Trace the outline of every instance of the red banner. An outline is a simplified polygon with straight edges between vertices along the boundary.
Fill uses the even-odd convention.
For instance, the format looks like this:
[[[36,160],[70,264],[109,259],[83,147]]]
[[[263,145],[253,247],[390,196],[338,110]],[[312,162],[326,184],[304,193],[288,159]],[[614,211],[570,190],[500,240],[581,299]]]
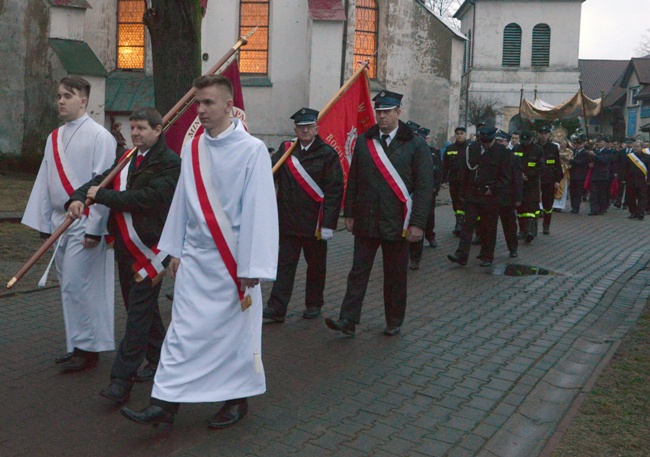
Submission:
[[[355,143],[358,137],[376,123],[370,95],[367,72],[363,71],[340,98],[334,103],[326,114],[318,120],[319,128],[319,135],[327,143],[337,151],[343,170],[346,184]]]
[[[180,155],[183,145],[197,135],[204,131],[198,119],[196,106],[193,102],[182,116],[175,121],[167,130],[165,135],[168,146]],[[236,117],[246,124],[246,118],[243,97],[240,80],[240,75],[237,60],[233,60],[233,62],[220,74],[229,79],[233,85],[234,91],[234,95],[233,99],[234,103],[232,117]]]

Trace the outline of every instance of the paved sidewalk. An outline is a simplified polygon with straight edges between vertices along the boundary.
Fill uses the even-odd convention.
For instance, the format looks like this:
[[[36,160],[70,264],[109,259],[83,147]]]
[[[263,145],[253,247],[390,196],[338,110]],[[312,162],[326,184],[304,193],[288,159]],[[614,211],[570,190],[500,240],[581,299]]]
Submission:
[[[468,268],[449,263],[445,255],[454,251],[458,240],[451,235],[453,216],[449,205],[437,208],[438,249],[426,249],[420,270],[409,272],[409,301],[402,335],[392,338],[381,336],[384,329],[381,254],[376,261],[356,338],[346,338],[327,329],[322,319],[307,322],[301,318],[304,296],[304,264],[300,266],[287,322],[264,326],[263,358],[267,375],[267,394],[250,399],[250,413],[238,426],[220,431],[209,430],[204,422],[220,407],[212,404],[183,404],[173,427],[151,428],[130,423],[97,394],[107,384],[114,352],[102,355],[97,370],[62,376],[52,362],[55,355],[65,351],[59,288],[0,296],[0,454],[4,456],[442,456],[538,456],[598,365],[638,318],[650,295],[650,252],[645,241],[650,237],[650,222],[628,221],[626,211],[612,209],[603,217],[587,217],[585,207],[582,214],[554,213],[551,236],[542,235],[531,244],[520,246],[518,259],[510,259],[500,232],[494,266],[515,262],[551,269],[558,274],[546,276],[508,277],[478,267],[478,247],[473,247]],[[351,262],[353,237],[339,230],[329,248],[325,316],[337,316]],[[137,409],[147,405],[152,383],[135,386],[129,405]],[[121,299],[116,307],[116,336],[120,340],[125,322]],[[169,321],[171,303],[162,297],[163,316]],[[166,278],[162,293],[171,292],[172,282]]]

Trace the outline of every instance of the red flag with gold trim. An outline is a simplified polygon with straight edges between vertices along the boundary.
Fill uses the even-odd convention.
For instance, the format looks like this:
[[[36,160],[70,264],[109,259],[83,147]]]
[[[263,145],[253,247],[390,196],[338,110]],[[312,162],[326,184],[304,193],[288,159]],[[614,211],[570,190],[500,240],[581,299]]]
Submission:
[[[197,135],[203,132],[203,128],[198,120],[196,104],[192,103],[188,109],[169,127],[165,134],[167,143],[170,148],[180,155],[183,145]],[[234,93],[233,99],[234,103],[233,110],[231,116],[240,119],[246,126],[246,119],[243,96],[241,87],[240,76],[237,60],[233,60],[233,62],[220,74],[229,79],[233,85]]]
[[[370,95],[367,71],[362,71],[342,96],[334,103],[323,117],[319,119],[319,135],[323,140],[337,151],[343,170],[346,184],[355,143],[358,137],[376,123]]]

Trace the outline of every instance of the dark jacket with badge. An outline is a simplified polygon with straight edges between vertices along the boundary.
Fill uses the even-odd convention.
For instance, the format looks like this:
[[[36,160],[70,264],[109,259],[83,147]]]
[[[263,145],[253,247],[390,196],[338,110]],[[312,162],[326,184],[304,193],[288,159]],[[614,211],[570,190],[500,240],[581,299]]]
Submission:
[[[99,189],[96,196],[95,203],[105,205],[111,209],[108,222],[108,232],[115,237],[115,251],[120,259],[130,259],[131,255],[124,244],[115,217],[115,212],[127,212],[131,214],[134,228],[142,241],[148,248],[157,244],[160,238],[174,194],[180,173],[181,159],[174,151],[167,146],[163,135],[152,147],[144,158],[139,168],[135,168],[137,153],[133,154],[129,167],[128,179],[125,191],[113,190],[113,187]],[[90,186],[97,186],[115,167],[119,161],[119,158],[111,168],[76,190],[71,196],[69,203],[75,200],[83,202]]]
[[[613,158],[610,149],[605,148],[594,150],[596,156],[589,158],[593,164],[591,175],[591,181],[608,181],[610,178],[609,174],[610,172],[610,164]]]
[[[465,167],[465,154],[468,144],[467,140],[459,144],[455,142],[449,145],[448,145],[442,158],[442,182],[460,182],[462,169]]]
[[[543,186],[560,182],[563,176],[559,152],[559,147],[554,143],[549,141],[544,144],[539,144],[543,152],[543,165],[540,170],[540,181]]]
[[[582,148],[575,151],[574,158],[570,160],[571,167],[570,172],[570,177],[571,181],[585,181],[589,170],[589,156],[585,148]]]
[[[483,145],[477,141],[470,144],[468,151],[462,155],[464,166],[461,173],[461,198],[466,202],[509,206],[512,195],[513,182],[512,175],[515,164],[511,157],[511,151],[496,142],[481,154]]]
[[[643,172],[633,161],[629,156],[635,155],[646,167],[646,170],[650,170],[650,155],[642,153],[637,154],[633,152],[625,155],[624,160],[621,165],[622,171],[622,175],[621,179],[629,186],[639,189],[644,189],[647,185],[647,180],[646,176]]]
[[[343,174],[339,159],[338,153],[317,135],[307,151],[302,152],[299,143],[293,153],[305,170],[321,189],[324,195],[322,227],[336,229],[340,212],[343,195],[344,185]],[[285,162],[274,175],[278,188],[277,200],[278,204],[279,230],[281,235],[291,236],[314,237],[321,205],[310,197],[295,179],[288,166]],[[273,160],[274,165],[287,149],[283,142]]]
[[[523,182],[523,194],[522,201],[529,203],[539,203],[540,193],[540,172],[543,166],[543,151],[540,145],[533,143],[526,144],[520,143],[513,152],[518,161],[521,170],[525,178]]]
[[[379,127],[375,125],[357,139],[351,164],[345,200],[344,215],[354,219],[353,235],[379,238],[389,240],[402,240],[402,229],[404,221],[404,205],[395,194],[373,161],[368,148],[367,139],[380,139]],[[410,225],[425,229],[434,186],[431,154],[428,145],[405,124],[399,120],[398,131],[385,152],[394,167],[404,182],[413,202]]]

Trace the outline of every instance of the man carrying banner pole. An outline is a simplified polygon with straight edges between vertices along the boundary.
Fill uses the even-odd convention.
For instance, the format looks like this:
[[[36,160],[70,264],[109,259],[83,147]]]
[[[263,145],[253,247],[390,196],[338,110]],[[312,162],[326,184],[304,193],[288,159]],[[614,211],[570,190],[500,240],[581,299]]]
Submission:
[[[377,250],[381,245],[384,270],[384,302],[387,325],[383,333],[390,337],[399,333],[405,315],[409,253],[409,242],[416,242],[422,239],[433,192],[433,168],[428,145],[405,124],[399,121],[402,94],[382,90],[374,99],[377,123],[357,140],[352,158],[344,209],[346,229],[355,235],[353,265],[348,278],[347,289],[338,320],[327,318],[326,323],[329,328],[352,336],[360,320],[363,301]]]
[[[332,239],[337,225],[343,194],[343,175],[337,152],[318,135],[319,127],[317,123],[318,111],[308,108],[302,108],[291,116],[299,145],[291,156],[273,176],[279,188],[277,193],[280,239],[277,276],[267,305],[263,312],[263,318],[278,322],[284,322],[293,289],[297,265],[302,251],[307,262],[305,304],[304,319],[313,319],[319,316],[324,302],[323,294],[326,276],[327,242]],[[286,141],[279,147],[280,155],[291,147],[291,141]]]

